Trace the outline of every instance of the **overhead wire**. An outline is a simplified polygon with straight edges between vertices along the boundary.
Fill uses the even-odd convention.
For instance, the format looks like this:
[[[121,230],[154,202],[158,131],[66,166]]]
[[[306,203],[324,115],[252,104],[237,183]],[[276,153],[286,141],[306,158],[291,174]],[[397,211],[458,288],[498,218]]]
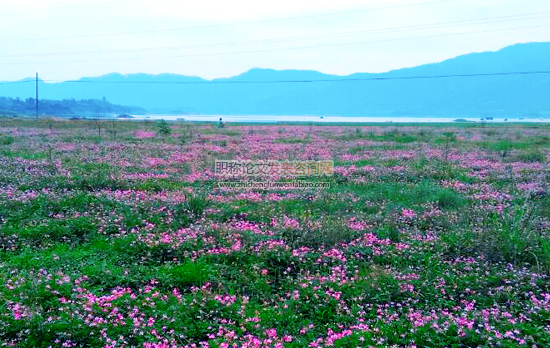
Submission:
[[[257,53],[303,49],[309,49],[331,47],[353,45],[372,43],[378,43],[416,39],[422,39],[440,37],[487,33],[511,30],[533,29],[538,28],[549,27],[549,25],[542,25],[518,27],[502,28],[495,29],[453,33],[438,34],[398,38],[373,40],[335,43],[304,46],[300,46],[266,49],[260,49],[243,51],[223,52],[188,54],[179,55],[145,56],[136,56],[121,58],[97,59],[75,60],[29,62],[20,61],[1,63],[5,65],[38,64],[81,63],[99,62],[129,60],[156,59],[182,58],[186,57],[209,56],[214,56],[233,54]]]
[[[50,7],[40,8],[41,7],[35,8],[29,7],[24,9],[18,10],[4,11],[0,12],[0,16],[3,15],[10,15],[16,13],[32,12],[45,11],[50,11],[64,9],[84,7],[89,6],[93,6],[118,3],[132,1],[134,0],[113,0],[109,1],[104,1],[91,3],[77,4],[61,6]]]
[[[181,85],[204,84],[262,84],[285,83],[306,83],[329,82],[371,81],[402,80],[432,79],[451,78],[503,76],[520,75],[550,74],[550,70],[543,70],[539,71],[528,71],[504,72],[482,73],[454,74],[428,75],[372,77],[365,78],[343,77],[328,79],[311,79],[289,80],[261,80],[257,81],[227,80],[223,79],[213,80],[191,81],[111,81],[77,80],[42,80],[42,82],[55,83],[73,83],[96,84],[172,84]],[[31,79],[23,82],[33,82]]]
[[[383,34],[414,30],[439,29],[475,24],[490,24],[514,21],[519,21],[527,19],[538,19],[548,17],[550,12],[545,12],[506,16],[488,17],[476,19],[465,20],[446,22],[439,22],[420,25],[393,27],[365,30],[342,32],[320,35],[301,36],[295,37],[276,38],[231,42],[224,42],[194,45],[185,45],[154,47],[146,47],[122,49],[101,50],[74,52],[57,52],[25,54],[0,55],[0,58],[8,58],[23,57],[72,55],[87,54],[93,54],[119,52],[134,52],[185,49],[220,47],[228,47],[239,45],[275,43],[319,39],[324,38],[337,38],[368,34]]]
[[[271,43],[351,36],[372,33],[386,33],[402,31],[430,29],[443,26],[443,28],[473,24],[489,24],[484,22],[506,22],[519,20],[544,18],[549,12],[540,12],[536,13],[491,17],[448,22],[433,23],[404,27],[399,27],[334,33],[322,35],[280,38],[224,43],[205,44],[192,46],[175,46],[134,48],[118,50],[111,50],[80,52],[53,53],[40,54],[40,56],[118,52],[135,52],[153,50],[167,50],[189,48],[221,47],[259,43]],[[327,82],[401,80],[461,77],[549,74],[550,71],[521,71],[513,72],[464,74],[447,75],[356,78],[346,78],[307,80],[237,81],[230,80],[176,81],[107,81],[73,80],[66,81],[52,80],[41,80],[41,82],[96,83],[129,83],[182,84],[226,83],[230,84],[265,83],[304,83]],[[25,62],[2,63],[3,65],[41,63],[45,64],[94,62],[141,59],[176,58],[185,57],[266,52],[341,46],[380,42],[429,38],[447,36],[476,34],[510,30],[530,29],[546,27],[550,25],[529,26],[442,34],[352,42],[346,42],[256,50],[177,55],[168,56],[138,57],[129,57],[125,58],[63,61]],[[94,37],[143,33],[153,33],[244,25],[333,16],[416,6],[451,2],[456,0],[437,0],[390,6],[322,14],[231,23],[196,26],[115,33],[101,33],[80,35],[4,40],[0,42],[15,41],[29,41],[71,38]],[[108,1],[31,10],[48,10],[125,2],[129,0]],[[35,82],[32,78],[27,80],[0,82],[0,84],[30,83]],[[39,56],[28,54],[0,56],[0,58]]]
[[[459,0],[438,0],[436,1],[427,1],[407,4],[369,8],[338,12],[334,12],[322,14],[308,15],[289,17],[257,20],[241,22],[225,23],[204,25],[173,28],[169,28],[145,30],[104,33],[85,34],[81,35],[57,36],[30,38],[26,38],[2,40],[0,42],[14,42],[59,39],[80,38],[88,37],[111,36],[134,34],[139,34],[165,32],[191,30],[213,28],[220,28],[224,27],[266,23],[315,18],[335,16],[376,11],[411,7],[432,4],[444,3],[457,1]],[[123,2],[128,0],[119,0]]]

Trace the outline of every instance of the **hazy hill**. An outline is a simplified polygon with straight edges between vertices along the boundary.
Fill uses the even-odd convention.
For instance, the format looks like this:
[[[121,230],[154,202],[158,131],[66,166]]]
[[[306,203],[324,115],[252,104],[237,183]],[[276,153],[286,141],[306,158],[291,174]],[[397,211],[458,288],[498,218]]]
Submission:
[[[511,46],[496,52],[473,53],[437,63],[378,74],[359,73],[344,77],[323,74],[315,71],[254,69],[234,77],[209,81],[200,78],[167,74],[156,75],[138,74],[127,75],[113,74],[92,78],[84,78],[76,82],[68,82],[52,84],[40,83],[40,96],[49,99],[64,99],[69,98],[84,99],[105,97],[112,103],[140,106],[151,112],[168,113],[231,114],[292,114],[360,116],[407,115],[442,116],[478,116],[497,115],[550,117],[550,74],[462,77],[418,79],[394,79],[407,77],[528,71],[550,71],[550,43],[530,43]],[[27,98],[34,95],[34,85],[30,83],[0,84],[0,96]],[[312,80],[337,80],[351,78],[359,79],[372,78],[389,78],[388,80],[358,81],[306,82]],[[275,81],[302,81],[293,83]],[[246,83],[265,81],[269,83]]]

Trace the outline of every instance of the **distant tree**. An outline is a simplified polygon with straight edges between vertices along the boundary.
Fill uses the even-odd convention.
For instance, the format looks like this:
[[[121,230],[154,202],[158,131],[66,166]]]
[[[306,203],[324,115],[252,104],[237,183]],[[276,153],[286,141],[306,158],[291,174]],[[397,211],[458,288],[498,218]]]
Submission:
[[[165,136],[171,134],[171,129],[167,122],[163,119],[160,119],[162,120],[158,123],[159,133]]]
[[[102,100],[93,99],[83,100],[77,100],[73,99],[53,100],[41,100],[39,105],[41,113],[53,115],[81,114],[86,115],[102,113],[143,113],[145,110],[135,107],[117,105],[107,102],[105,98]],[[35,111],[35,98],[29,98],[22,100],[19,98],[12,98],[0,97],[0,109],[5,113],[21,114],[26,115],[33,115]]]

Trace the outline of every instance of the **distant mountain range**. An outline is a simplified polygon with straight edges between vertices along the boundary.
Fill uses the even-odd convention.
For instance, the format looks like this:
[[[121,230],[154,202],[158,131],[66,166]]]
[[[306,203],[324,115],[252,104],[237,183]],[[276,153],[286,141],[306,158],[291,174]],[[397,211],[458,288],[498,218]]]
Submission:
[[[235,77],[211,80],[170,74],[153,75],[143,74],[120,75],[115,73],[93,78],[83,78],[75,82],[49,83],[39,82],[40,96],[46,99],[106,99],[113,103],[140,107],[152,113],[189,114],[262,115],[330,115],[353,116],[457,116],[483,117],[490,116],[550,117],[550,73],[518,75],[497,75],[450,77],[441,76],[522,72],[550,72],[550,43],[529,43],[510,46],[495,52],[472,53],[438,63],[374,74],[368,73],[358,73],[344,77],[324,74],[316,71],[291,70],[253,69]],[[34,85],[29,83],[11,84],[0,83],[0,96],[25,99],[34,96]]]

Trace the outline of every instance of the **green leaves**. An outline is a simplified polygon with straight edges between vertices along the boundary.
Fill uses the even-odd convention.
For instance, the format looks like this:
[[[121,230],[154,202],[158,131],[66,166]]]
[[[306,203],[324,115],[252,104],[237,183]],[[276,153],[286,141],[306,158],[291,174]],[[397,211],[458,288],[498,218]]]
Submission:
[[[172,132],[172,130],[169,124],[163,119],[161,119],[157,124],[158,132],[164,136],[167,136],[171,134]]]

